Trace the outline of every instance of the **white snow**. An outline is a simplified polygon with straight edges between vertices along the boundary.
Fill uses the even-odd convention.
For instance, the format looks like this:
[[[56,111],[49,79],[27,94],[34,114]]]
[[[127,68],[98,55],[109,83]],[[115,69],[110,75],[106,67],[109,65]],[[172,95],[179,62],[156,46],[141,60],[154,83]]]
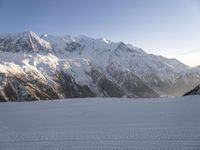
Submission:
[[[52,44],[57,46],[57,49],[65,48],[67,43],[69,44],[71,40],[72,41],[80,44],[82,47],[74,51],[70,52],[63,51],[60,57],[71,59],[76,58],[83,58],[88,59],[94,64],[100,68],[106,69],[106,67],[113,64],[119,64],[124,70],[128,70],[134,73],[144,81],[148,83],[151,77],[155,75],[163,81],[171,81],[173,84],[177,77],[178,77],[182,74],[183,75],[191,72],[191,68],[174,59],[168,59],[163,57],[145,53],[142,49],[133,46],[129,44],[125,44],[122,42],[116,43],[111,41],[104,38],[100,38],[96,39],[81,35],[74,38],[68,38],[67,42],[63,42],[63,37],[55,37],[54,35],[54,40],[47,36],[46,40]]]
[[[31,31],[24,31],[26,32],[18,33],[0,33],[0,39],[7,39],[12,40],[13,44],[12,42],[13,45],[17,43],[20,40],[26,41],[31,38],[33,38],[42,46],[47,49],[51,49],[51,47],[50,43],[46,41],[41,38],[35,33]],[[31,43],[32,45],[34,44],[32,43]]]
[[[200,148],[200,96],[190,96],[188,97],[180,97],[169,99],[131,99],[97,98],[73,99],[48,101],[13,103],[0,103],[0,149],[3,150],[199,150]]]
[[[57,36],[45,34],[41,36],[43,39],[51,43],[52,45],[53,46],[60,49],[65,48],[67,43],[71,42],[73,40],[69,38],[71,37],[67,35],[63,36]]]

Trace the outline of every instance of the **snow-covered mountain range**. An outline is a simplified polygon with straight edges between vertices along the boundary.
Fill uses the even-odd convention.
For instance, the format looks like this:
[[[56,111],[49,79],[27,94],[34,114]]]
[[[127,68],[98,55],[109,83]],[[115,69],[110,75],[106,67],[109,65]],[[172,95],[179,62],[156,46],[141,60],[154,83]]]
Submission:
[[[200,71],[199,67],[191,68],[175,59],[168,59],[164,57],[146,53],[144,50],[122,42],[115,43],[104,38],[96,39],[84,36],[80,36],[72,38],[68,35],[62,36],[56,36],[45,34],[40,36],[30,31],[20,33],[14,33],[0,34],[0,101],[17,101],[47,99],[54,99],[80,97],[155,97],[181,95],[193,88],[200,83]]]

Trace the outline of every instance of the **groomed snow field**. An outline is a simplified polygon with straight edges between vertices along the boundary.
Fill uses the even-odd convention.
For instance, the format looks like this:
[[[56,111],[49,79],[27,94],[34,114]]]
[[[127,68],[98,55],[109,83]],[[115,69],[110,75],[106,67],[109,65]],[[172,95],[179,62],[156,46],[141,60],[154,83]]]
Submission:
[[[200,96],[189,96],[187,97],[153,99],[130,99],[124,98],[120,99],[114,98],[96,98],[74,99],[47,101],[28,102],[12,103],[12,102],[0,104],[0,150],[200,150]]]

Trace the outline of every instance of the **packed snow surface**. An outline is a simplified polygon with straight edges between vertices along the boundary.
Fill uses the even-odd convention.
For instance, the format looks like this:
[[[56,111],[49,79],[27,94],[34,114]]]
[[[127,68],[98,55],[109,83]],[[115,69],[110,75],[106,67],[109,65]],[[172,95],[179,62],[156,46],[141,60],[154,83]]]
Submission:
[[[0,150],[136,150],[200,150],[200,96],[190,96],[188,97],[182,97],[167,99],[168,98],[158,99],[133,99],[97,98],[75,99],[48,101],[13,103],[0,103]]]

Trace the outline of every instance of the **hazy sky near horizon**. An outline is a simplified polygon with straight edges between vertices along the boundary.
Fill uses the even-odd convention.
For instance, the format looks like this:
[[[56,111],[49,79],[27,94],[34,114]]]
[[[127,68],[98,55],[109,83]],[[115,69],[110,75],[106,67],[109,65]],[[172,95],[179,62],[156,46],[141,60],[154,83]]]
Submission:
[[[200,0],[0,0],[0,32],[19,32],[27,30],[31,30],[39,34],[47,33],[59,35],[68,34],[73,36],[82,35],[90,36],[95,38],[102,37],[115,41],[122,41],[144,49],[146,52],[162,55],[168,57],[175,57],[187,64],[193,66],[200,64]]]

